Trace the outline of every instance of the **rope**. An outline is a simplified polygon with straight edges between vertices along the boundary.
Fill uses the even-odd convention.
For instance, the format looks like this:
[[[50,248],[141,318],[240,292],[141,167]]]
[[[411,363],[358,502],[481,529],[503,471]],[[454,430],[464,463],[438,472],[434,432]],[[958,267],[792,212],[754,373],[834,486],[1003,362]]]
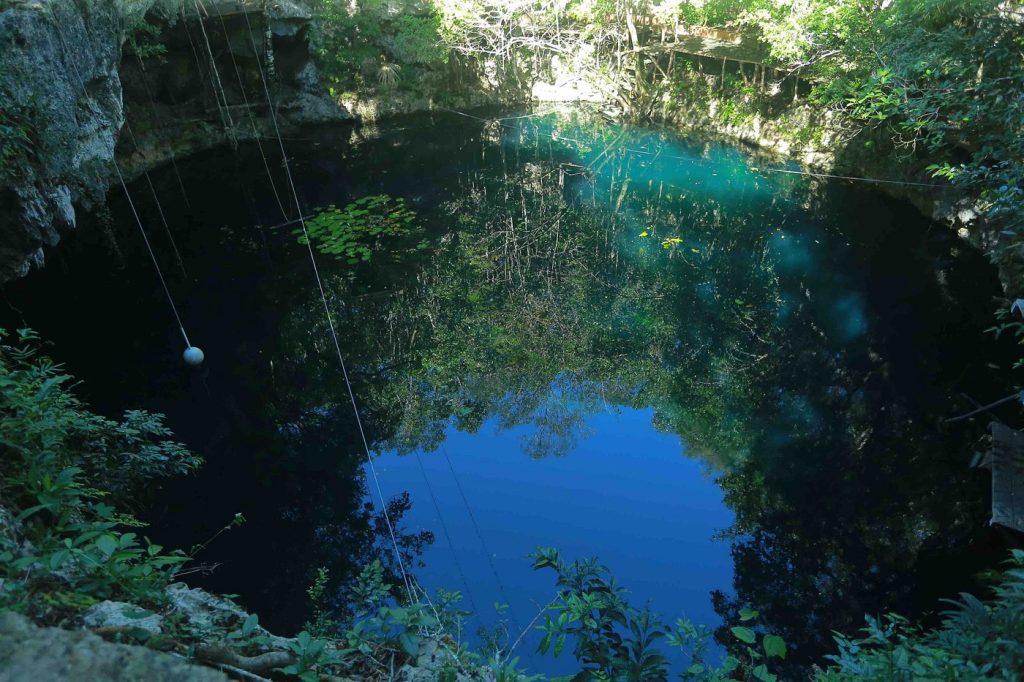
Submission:
[[[1020,400],[1024,403],[1024,392],[1015,392],[1015,393],[983,406],[981,406],[974,410],[965,414],[950,418],[944,420],[944,423],[948,423],[960,421],[992,409],[1003,404],[1016,400]]]
[[[416,602],[412,583],[405,568],[404,563],[380,484],[379,478],[374,464],[348,372],[341,349],[330,308],[316,262],[311,239],[309,238],[302,209],[291,173],[290,166],[277,120],[276,112],[262,66],[248,14],[243,13],[256,59],[260,78],[268,104],[270,116],[281,153],[283,166],[303,233],[333,342],[345,382],[365,454],[392,543],[397,563],[411,603]]]
[[[829,174],[806,171],[802,171],[783,169],[770,169],[761,169],[765,172],[771,172],[801,175],[823,178],[838,179],[853,181],[914,186],[938,189],[957,189],[951,185],[945,185],[933,183],[925,183],[860,177]]]
[[[173,169],[186,206],[191,210],[191,204],[178,168],[175,155],[171,144],[167,142],[166,146]],[[140,55],[136,51],[136,57],[139,64],[142,83],[155,116],[158,112],[156,102],[149,85],[147,74],[144,63]],[[173,94],[171,98],[174,102]]]
[[[179,250],[172,232],[167,221],[149,172],[144,170],[144,175],[157,208],[159,216],[167,234],[179,266],[184,276],[188,279],[188,274]],[[138,152],[139,146],[126,116],[124,124],[134,147]]]
[[[480,529],[478,523],[466,496],[446,450],[441,449],[450,470],[466,509],[489,565],[504,603],[508,605],[512,623],[515,629],[519,629],[519,621],[511,602],[506,595],[504,587],[498,573],[488,546]]]
[[[213,77],[213,87],[215,96],[225,130],[232,143],[236,143],[234,132],[234,124],[230,114],[229,103],[216,65],[215,60],[206,30],[202,11],[201,13],[199,0],[192,0],[198,16],[198,21],[204,41]],[[221,108],[221,100],[223,100],[223,108]],[[202,9],[205,11],[205,4]]]
[[[157,274],[187,347],[191,347],[184,325],[149,240],[124,179],[116,159],[112,158],[111,160],[120,184],[124,192]],[[70,59],[64,37],[60,20],[57,16],[52,3],[47,4],[55,24],[65,62],[70,64],[78,79],[81,88],[85,89],[85,81],[74,60]]]
[[[179,326],[187,347],[191,347],[191,345],[180,316],[176,306],[143,225],[117,163],[113,160],[113,165],[117,175],[118,179],[127,199],[137,225],[142,236],[168,301]]]
[[[188,18],[186,14],[185,2],[182,0],[180,7],[181,18],[183,27],[191,47],[201,82],[205,80],[203,66],[191,32],[188,27]],[[197,20],[201,21],[201,16],[197,16]]]
[[[481,613],[476,603],[469,585],[460,563],[450,534],[442,513],[437,499],[434,493],[420,455],[417,451],[415,456],[434,507],[451,552],[455,565],[465,589],[471,606],[478,619],[480,618]]]
[[[224,35],[228,53],[230,57],[246,110],[254,134],[254,138],[260,153],[274,197],[282,216],[286,220],[290,219],[285,209],[274,180],[268,162],[255,121],[245,89],[242,77],[234,53],[231,49],[227,26],[223,14],[217,12]],[[258,55],[254,55],[258,62]]]

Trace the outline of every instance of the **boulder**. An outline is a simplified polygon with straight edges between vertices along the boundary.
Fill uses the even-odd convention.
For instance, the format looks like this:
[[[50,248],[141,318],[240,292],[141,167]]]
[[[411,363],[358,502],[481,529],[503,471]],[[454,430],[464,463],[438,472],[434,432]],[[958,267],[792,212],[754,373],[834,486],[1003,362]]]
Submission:
[[[89,629],[106,628],[136,628],[144,630],[152,634],[159,634],[161,630],[162,619],[159,615],[129,603],[112,601],[107,600],[94,605],[83,614],[83,624]]]
[[[190,664],[181,657],[159,652],[142,647],[108,642],[88,631],[69,631],[56,628],[41,628],[34,625],[25,617],[10,612],[0,613],[0,682],[23,682],[28,679],[50,682],[80,682],[84,681],[123,682],[226,682],[230,679],[217,670]]]

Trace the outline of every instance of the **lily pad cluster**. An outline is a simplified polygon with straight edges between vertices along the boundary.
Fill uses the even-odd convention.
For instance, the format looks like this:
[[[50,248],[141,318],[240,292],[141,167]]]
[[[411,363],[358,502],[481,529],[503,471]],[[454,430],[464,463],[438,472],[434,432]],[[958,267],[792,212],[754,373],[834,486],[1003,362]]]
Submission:
[[[305,223],[306,235],[301,227],[292,231],[303,245],[307,243],[306,234],[317,250],[353,265],[370,260],[374,253],[386,250],[394,252],[402,249],[401,239],[422,234],[422,228],[417,225],[415,213],[408,207],[403,199],[382,194],[362,197],[340,208],[330,205],[320,210],[317,215]],[[420,241],[413,247],[419,249],[425,248],[425,242]]]

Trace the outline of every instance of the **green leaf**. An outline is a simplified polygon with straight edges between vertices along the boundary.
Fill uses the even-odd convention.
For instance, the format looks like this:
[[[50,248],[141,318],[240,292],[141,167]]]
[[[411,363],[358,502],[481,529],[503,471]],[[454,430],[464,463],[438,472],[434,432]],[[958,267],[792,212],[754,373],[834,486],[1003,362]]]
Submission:
[[[739,612],[740,618],[741,621],[746,622],[754,619],[758,617],[759,611],[746,608],[741,608]],[[743,303],[740,299],[736,299],[736,303],[741,304]]]
[[[106,534],[99,537],[96,542],[97,548],[104,554],[108,556],[112,554],[117,549],[118,543],[116,537],[110,534]]]
[[[787,651],[786,644],[782,637],[775,635],[766,635],[763,640],[763,645],[766,655],[770,657],[776,657],[781,659],[785,658]]]
[[[756,641],[756,634],[752,629],[745,627],[739,626],[731,628],[731,631],[736,638],[746,643],[751,644]]]
[[[40,504],[28,508],[19,513],[15,520],[19,522],[24,520],[31,516],[37,512],[48,508],[49,505],[44,504]]]
[[[258,616],[255,614],[250,614],[246,619],[243,624],[241,628],[241,634],[245,636],[251,633],[255,628],[258,623]]]
[[[402,632],[398,638],[399,642],[403,650],[410,656],[414,656],[418,653],[419,647],[418,638],[415,636],[407,632]]]
[[[763,664],[754,668],[753,673],[755,678],[764,682],[776,682],[777,678],[775,674],[769,672],[766,666]]]
[[[545,655],[549,649],[552,637],[553,632],[549,630],[544,636],[538,646],[538,651],[541,655]]]

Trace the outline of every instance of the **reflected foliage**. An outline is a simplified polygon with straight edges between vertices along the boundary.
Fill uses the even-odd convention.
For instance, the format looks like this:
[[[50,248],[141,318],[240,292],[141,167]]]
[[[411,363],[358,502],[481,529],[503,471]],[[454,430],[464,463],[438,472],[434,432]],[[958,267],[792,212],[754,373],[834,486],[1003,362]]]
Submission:
[[[866,612],[893,610],[914,616],[970,584],[970,574],[992,564],[975,531],[985,519],[985,476],[967,468],[983,429],[969,420],[948,424],[942,420],[971,408],[957,396],[1006,395],[1003,379],[978,358],[998,358],[1001,346],[978,335],[990,322],[995,280],[981,256],[941,230],[930,229],[912,209],[873,194],[796,176],[760,173],[764,160],[712,142],[687,140],[659,130],[611,125],[581,113],[485,120],[439,115],[404,127],[331,131],[312,143],[292,143],[305,205],[347,207],[363,196],[402,197],[429,248],[407,253],[403,235],[380,243],[383,254],[401,243],[402,259],[317,260],[371,450],[432,451],[452,426],[467,432],[530,425],[524,457],[566,456],[583,436],[588,415],[621,407],[652,409],[656,428],[681,437],[681,453],[707,462],[736,514],[736,525],[721,534],[735,548],[735,584],[714,599],[726,622],[717,635],[728,648],[739,651],[740,603],[760,612],[758,626],[785,639],[787,656],[776,664],[800,669],[830,650],[831,630],[855,630]],[[221,592],[240,592],[275,632],[293,630],[310,618],[305,590],[323,566],[330,576],[322,591],[332,612],[350,609],[335,596],[353,584],[360,568],[380,557],[393,585],[395,571],[379,511],[369,505],[362,444],[304,247],[287,231],[263,231],[237,212],[250,188],[266,185],[257,150],[242,148],[239,201],[226,202],[221,166],[201,157],[186,171],[194,204],[205,206],[207,224],[232,226],[226,239],[182,243],[202,280],[170,282],[190,303],[188,324],[203,330],[210,364],[184,393],[175,362],[154,352],[178,343],[161,306],[138,305],[130,320],[118,308],[69,310],[67,284],[53,268],[54,288],[32,290],[33,308],[68,311],[43,331],[77,368],[101,368],[85,383],[100,411],[134,393],[211,462],[194,480],[174,484],[153,516],[175,520],[158,528],[168,544],[186,546],[241,510],[250,522],[218,540],[209,560],[231,559],[199,582]],[[101,259],[79,259],[75,280],[92,301],[123,296],[125,276]],[[80,330],[91,325],[126,340],[117,363],[97,364],[109,349]],[[431,537],[426,530],[400,523],[400,540],[410,561]],[[256,193],[256,211],[274,216],[273,198]],[[137,280],[155,286],[142,253]],[[392,503],[396,518],[410,503],[401,495]]]
[[[586,117],[548,116],[507,123],[482,123],[447,199],[417,210],[429,226],[432,247],[413,272],[380,274],[356,283],[337,276],[330,284],[331,305],[343,310],[343,344],[357,360],[357,392],[378,429],[379,446],[406,451],[436,449],[449,425],[472,433],[492,418],[500,429],[532,424],[523,452],[532,457],[565,456],[583,434],[584,417],[600,409],[653,406],[658,428],[680,435],[688,452],[715,468],[738,521],[722,535],[734,542],[736,593],[715,595],[715,605],[726,620],[718,639],[734,647],[739,603],[759,608],[768,628],[791,645],[787,665],[799,666],[828,652],[832,628],[857,627],[865,612],[888,606],[913,611],[965,576],[928,573],[935,558],[962,554],[985,517],[981,480],[966,468],[978,431],[938,425],[951,408],[943,402],[956,385],[965,390],[964,367],[978,365],[966,346],[935,347],[939,306],[956,309],[964,324],[985,325],[987,302],[954,285],[980,262],[942,235],[913,232],[910,210],[868,196],[794,178],[763,177],[746,155],[714,145],[689,143],[659,132],[591,123]],[[314,300],[294,312],[295,351],[326,333]],[[991,370],[978,368],[983,381],[995,381]]]

